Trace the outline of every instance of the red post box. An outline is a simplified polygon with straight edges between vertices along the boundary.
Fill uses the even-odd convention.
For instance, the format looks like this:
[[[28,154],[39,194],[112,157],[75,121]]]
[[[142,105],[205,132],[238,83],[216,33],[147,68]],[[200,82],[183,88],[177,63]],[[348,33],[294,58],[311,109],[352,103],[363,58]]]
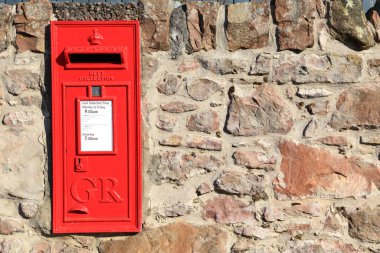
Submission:
[[[51,22],[52,101],[53,174],[53,233],[141,232],[141,157],[140,124],[139,21],[61,22],[63,21]]]

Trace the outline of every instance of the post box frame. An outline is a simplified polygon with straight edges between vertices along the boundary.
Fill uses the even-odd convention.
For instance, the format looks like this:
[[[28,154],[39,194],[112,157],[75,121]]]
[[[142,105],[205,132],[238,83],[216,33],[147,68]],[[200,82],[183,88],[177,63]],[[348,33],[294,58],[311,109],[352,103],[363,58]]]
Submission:
[[[140,99],[141,95],[140,86],[140,42],[139,21],[51,21],[51,28],[52,83],[51,93],[52,95],[52,162],[53,166],[52,177],[53,181],[52,194],[52,231],[55,234],[70,233],[107,233],[130,232],[140,232],[142,228],[142,183],[141,124],[141,105]],[[131,207],[131,212],[135,213],[136,220],[132,221],[129,219],[121,218],[120,220],[124,222],[132,222],[123,224],[119,223],[111,226],[108,223],[107,227],[102,227],[102,221],[99,221],[99,225],[86,227],[80,225],[80,222],[71,219],[63,215],[64,205],[66,196],[62,195],[65,190],[64,179],[65,181],[65,153],[67,152],[66,141],[67,135],[64,129],[67,115],[67,110],[64,104],[64,98],[65,88],[70,87],[82,87],[85,82],[77,81],[66,81],[62,82],[58,75],[59,73],[56,61],[59,57],[63,57],[68,60],[68,55],[74,48],[70,46],[64,48],[64,53],[55,51],[57,44],[55,38],[57,31],[60,27],[73,27],[78,26],[105,26],[110,27],[127,26],[132,28],[135,41],[135,48],[130,48],[120,47],[120,54],[128,57],[128,50],[133,50],[135,67],[133,72],[135,83],[130,83],[126,81],[112,80],[108,80],[101,85],[97,85],[88,86],[88,97],[80,97],[76,102],[75,109],[79,110],[79,100],[112,100],[113,142],[113,152],[101,151],[85,151],[77,150],[79,155],[88,155],[89,157],[98,155],[113,156],[118,154],[120,150],[115,140],[118,135],[118,129],[116,129],[118,119],[116,105],[117,98],[113,95],[109,96],[105,93],[100,97],[92,97],[91,90],[91,86],[111,87],[135,85],[133,96],[134,101],[138,101],[134,109],[134,113],[136,116],[136,121],[126,134],[131,138],[136,145],[136,150],[131,151],[131,156],[127,159],[133,159],[133,162],[128,161],[128,166],[133,163],[137,168],[133,173],[136,180],[135,185],[126,187],[132,187],[136,193],[136,206]],[[125,61],[118,66],[112,66],[112,64],[100,64],[91,66],[84,64],[75,64],[68,62],[65,69],[70,70],[82,69],[93,70],[103,69],[106,71],[110,69],[127,69],[128,65]],[[110,49],[106,47],[102,49],[98,45],[99,50],[107,53]],[[80,130],[78,130],[76,137],[80,145]],[[77,129],[80,129],[80,119],[76,119]],[[105,219],[104,223],[112,222],[112,219]],[[126,120],[130,122],[129,115]],[[80,117],[78,111],[76,117]],[[78,223],[77,227],[72,223]],[[71,224],[66,225],[67,222]]]

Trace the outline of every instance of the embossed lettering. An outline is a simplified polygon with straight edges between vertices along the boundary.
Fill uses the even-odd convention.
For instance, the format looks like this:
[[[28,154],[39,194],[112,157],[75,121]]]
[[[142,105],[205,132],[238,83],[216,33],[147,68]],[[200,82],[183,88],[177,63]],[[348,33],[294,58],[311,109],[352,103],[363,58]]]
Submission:
[[[111,196],[114,201],[117,202],[122,202],[124,201],[116,191],[114,188],[117,186],[118,182],[118,180],[114,178],[99,178],[99,179],[101,182],[101,187],[102,191],[101,194],[101,198],[99,202],[104,203],[109,203],[113,201],[109,198]]]
[[[125,201],[115,189],[118,184],[118,179],[110,177],[108,178],[92,178],[84,177],[78,179],[73,182],[70,189],[71,195],[75,201],[82,203],[86,203],[99,197],[99,203],[110,203],[112,202],[121,203]],[[99,190],[100,194],[96,194],[94,193]]]
[[[91,200],[94,196],[94,192],[97,191],[95,182],[96,180],[96,178],[81,178],[78,180],[74,181],[72,185],[71,186],[71,194],[73,198],[77,201],[81,203],[86,203]],[[90,185],[90,188],[86,188],[85,191],[87,196],[84,198],[82,198],[83,194],[78,192],[78,185]]]

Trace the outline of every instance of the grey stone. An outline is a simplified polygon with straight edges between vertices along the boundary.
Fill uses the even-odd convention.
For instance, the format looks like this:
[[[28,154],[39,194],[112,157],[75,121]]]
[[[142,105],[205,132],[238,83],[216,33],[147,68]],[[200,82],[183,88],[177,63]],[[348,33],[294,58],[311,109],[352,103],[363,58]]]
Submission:
[[[181,77],[173,74],[169,74],[166,72],[165,72],[163,77],[157,84],[157,88],[159,92],[164,94],[167,95],[171,95],[175,94],[178,90],[182,83]]]
[[[1,164],[0,169],[0,196],[13,196],[24,199],[37,200],[41,200],[44,195],[44,191],[45,181],[43,172],[45,164],[45,159],[44,148],[39,141],[39,137],[41,129],[37,130],[38,125],[36,125],[36,132],[28,132],[22,131],[16,134],[11,131],[3,129],[0,133],[1,136],[0,141],[0,160]],[[22,154],[22,159],[20,159],[20,154]]]
[[[158,117],[158,119],[156,125],[158,128],[164,130],[164,131],[173,132],[173,131],[176,126],[176,118],[172,116],[164,114],[160,114]]]
[[[331,95],[333,94],[329,91],[325,89],[321,88],[308,89],[304,88],[299,88],[296,94],[300,97],[303,98],[314,98],[327,97]]]
[[[346,45],[356,50],[363,50],[372,47],[375,43],[373,35],[370,31],[367,25],[367,21],[364,13],[361,0],[353,0],[349,1],[343,0],[336,0],[331,3],[331,7],[329,21],[329,25],[331,28],[331,32],[332,36],[339,40]]]
[[[345,55],[332,53],[328,54],[312,54],[306,55],[282,54],[273,62],[274,74],[273,79],[279,83],[283,83],[292,82],[300,84],[309,83],[350,83],[357,82],[361,76],[361,74],[363,67],[363,61],[361,57],[353,54]]]
[[[206,137],[192,136],[191,138],[190,136],[186,142],[186,146],[190,148],[195,148],[203,150],[220,151],[222,150],[222,144],[223,144],[222,140],[219,139],[214,137]]]
[[[380,218],[379,220],[380,212],[380,207],[378,206],[374,208],[358,208],[358,210],[345,212],[344,215],[348,218],[349,222],[349,233],[351,237],[356,238],[364,242],[380,243]]]
[[[210,79],[206,78],[200,78],[198,79],[188,80],[187,85],[187,91],[190,97],[195,100],[198,101],[203,101],[209,98],[214,94],[218,92],[222,92],[223,90],[221,86],[216,82]]]
[[[37,113],[33,111],[17,111],[19,112],[14,112],[8,113],[4,116],[3,120],[3,124],[5,125],[12,126],[34,125],[34,121],[37,117]]]
[[[3,239],[0,239],[0,252],[5,253],[24,253],[23,241],[21,239],[13,238],[7,238]]]
[[[258,176],[253,174],[245,173],[237,171],[225,171],[214,181],[215,190],[217,190],[231,194],[240,195],[250,195],[255,200],[265,199],[264,200],[268,199],[268,195],[265,192],[265,188],[266,184],[264,176]]]
[[[380,137],[377,135],[368,135],[364,136],[361,136],[360,139],[360,143],[368,145],[373,145],[377,146],[380,145]]]
[[[216,74],[226,75],[227,74],[233,74],[248,73],[250,70],[250,66],[252,65],[252,61],[245,59],[237,58],[219,57],[215,57],[203,56],[201,55],[197,57],[202,67]]]
[[[11,42],[12,36],[11,32],[12,26],[12,5],[0,4],[0,52],[7,49]]]
[[[264,85],[256,87],[250,95],[236,88],[231,95],[231,102],[229,108],[229,115],[226,126],[228,132],[236,136],[251,136],[260,134],[275,133],[287,134],[292,128],[294,123],[291,110],[285,101],[280,96],[273,85],[265,84]]]
[[[164,208],[158,212],[161,216],[168,217],[173,218],[171,217],[176,217],[183,216],[189,214],[192,210],[192,206],[186,205],[184,203],[178,202],[173,205]]]
[[[186,112],[193,111],[199,108],[199,106],[194,104],[191,104],[180,101],[174,101],[169,103],[161,104],[160,106],[162,110],[172,113],[181,113]]]
[[[40,75],[32,72],[30,70],[24,69],[18,69],[16,70],[10,70],[6,72],[5,71],[5,76],[3,77],[3,81],[5,84],[9,93],[16,96],[21,94],[28,89],[32,89],[35,90],[40,88]]]
[[[180,55],[182,55],[186,51],[191,52],[191,48],[189,44],[189,33],[186,20],[186,14],[184,10],[182,5],[173,10],[171,14],[170,21],[169,40],[170,46],[170,50],[172,58],[175,59]]]
[[[151,164],[148,173],[154,182],[160,184],[166,182],[177,183],[181,183],[188,178],[193,176],[210,172],[219,169],[223,164],[222,160],[212,155],[200,154],[201,153],[182,154],[178,152],[172,151],[162,151],[157,155],[152,157]]]
[[[5,217],[0,217],[0,234],[3,235],[8,235],[19,232],[24,232],[24,226],[22,220],[16,219],[17,218]]]
[[[191,131],[195,131],[209,133],[209,134],[215,132],[219,130],[219,116],[217,112],[210,110],[209,111],[201,112],[202,113],[193,114],[188,118],[186,127]]]
[[[34,202],[24,202],[20,203],[20,208],[22,215],[26,218],[32,218],[37,214],[38,210],[38,204]]]

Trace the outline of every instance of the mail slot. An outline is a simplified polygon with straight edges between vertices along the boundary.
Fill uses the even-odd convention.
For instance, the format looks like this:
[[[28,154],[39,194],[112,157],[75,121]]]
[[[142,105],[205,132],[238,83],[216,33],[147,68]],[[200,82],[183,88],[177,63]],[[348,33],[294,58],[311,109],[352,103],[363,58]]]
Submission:
[[[141,232],[141,151],[140,126],[139,21],[109,21],[83,22],[52,21],[51,26],[52,110],[53,184],[53,233]]]

